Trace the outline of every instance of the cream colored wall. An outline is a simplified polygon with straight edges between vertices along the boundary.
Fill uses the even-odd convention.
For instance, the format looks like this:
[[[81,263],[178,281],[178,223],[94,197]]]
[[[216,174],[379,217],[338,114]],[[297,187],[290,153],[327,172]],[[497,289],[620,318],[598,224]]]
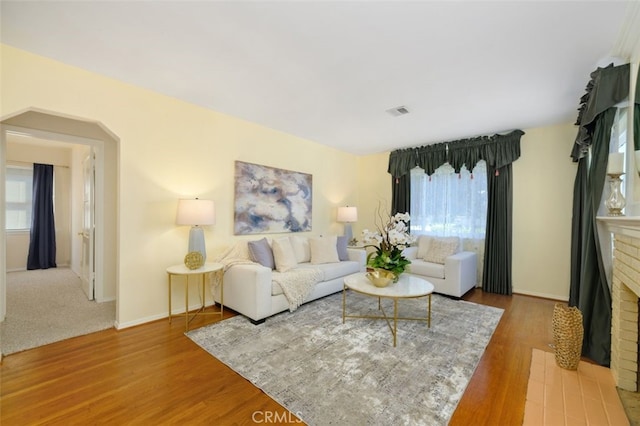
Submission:
[[[571,227],[573,195],[573,188],[577,166],[569,157],[578,128],[572,124],[555,126],[532,129],[523,129],[525,133],[521,140],[521,156],[513,165],[513,292],[527,294],[568,301],[570,280]]]
[[[234,161],[239,160],[313,174],[313,234],[339,234],[343,227],[335,222],[336,206],[356,203],[358,157],[296,137],[193,105],[2,45],[2,80],[3,92],[0,115],[4,116],[31,106],[101,121],[120,138],[118,213],[119,217],[118,278],[118,327],[124,327],[167,316],[166,266],[182,262],[187,247],[188,227],[176,227],[175,222],[176,201],[182,197],[210,198],[216,201],[217,224],[205,229],[208,254],[213,257],[239,238],[233,235],[233,201]],[[174,295],[177,301],[184,298],[179,287]],[[244,237],[252,240],[260,236]]]
[[[56,244],[56,262],[58,266],[66,266],[70,265],[71,252],[70,205],[71,201],[70,192],[70,148],[58,147],[35,146],[27,143],[21,137],[9,136],[7,143],[6,159],[9,164],[28,165],[35,163],[54,164],[55,198]],[[26,270],[30,236],[29,231],[12,231],[7,233],[7,252],[6,267],[8,271]]]

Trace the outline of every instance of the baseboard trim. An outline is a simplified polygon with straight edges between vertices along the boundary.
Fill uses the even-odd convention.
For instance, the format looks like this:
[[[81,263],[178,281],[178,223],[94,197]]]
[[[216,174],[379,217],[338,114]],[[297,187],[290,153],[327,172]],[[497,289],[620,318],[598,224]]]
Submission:
[[[115,323],[115,328],[118,330],[140,325],[150,322],[156,321],[162,319],[168,318],[168,312],[166,313],[162,313],[146,317],[131,321],[120,323],[117,320]],[[178,309],[180,308],[172,310],[172,316],[176,316],[183,315],[185,311],[184,309]],[[194,311],[200,309],[201,304],[189,305],[189,312]],[[214,305],[214,301],[208,304],[205,304],[205,308],[209,307]]]
[[[566,297],[562,297],[557,295],[537,292],[526,291],[520,290],[515,290],[514,288],[513,292],[514,294],[518,294],[522,295],[531,296],[547,299],[554,300],[562,302],[568,302],[568,296]]]

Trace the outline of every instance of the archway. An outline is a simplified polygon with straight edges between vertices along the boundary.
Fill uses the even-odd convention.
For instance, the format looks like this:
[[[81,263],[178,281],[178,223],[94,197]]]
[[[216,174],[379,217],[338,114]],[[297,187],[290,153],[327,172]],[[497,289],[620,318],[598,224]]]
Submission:
[[[95,248],[96,298],[97,302],[116,299],[116,324],[118,320],[118,271],[117,267],[118,239],[118,181],[119,159],[119,139],[111,131],[98,121],[75,117],[35,108],[30,108],[5,117],[0,120],[0,185],[0,226],[5,227],[5,165],[7,136],[9,132],[15,132],[45,140],[52,140],[91,145],[96,153],[96,189]],[[0,256],[0,321],[4,320],[6,313],[6,256]],[[6,254],[6,237],[3,231],[0,235],[0,246]]]

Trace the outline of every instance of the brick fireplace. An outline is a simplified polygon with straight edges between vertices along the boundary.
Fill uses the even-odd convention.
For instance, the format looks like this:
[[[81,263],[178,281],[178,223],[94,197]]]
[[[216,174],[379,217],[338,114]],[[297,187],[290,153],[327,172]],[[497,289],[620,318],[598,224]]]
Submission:
[[[612,217],[610,218],[598,218],[606,223],[609,230],[614,236],[614,254],[612,281],[612,322],[611,371],[617,386],[622,389],[634,392],[638,392],[638,336],[640,285],[640,218],[628,217]]]

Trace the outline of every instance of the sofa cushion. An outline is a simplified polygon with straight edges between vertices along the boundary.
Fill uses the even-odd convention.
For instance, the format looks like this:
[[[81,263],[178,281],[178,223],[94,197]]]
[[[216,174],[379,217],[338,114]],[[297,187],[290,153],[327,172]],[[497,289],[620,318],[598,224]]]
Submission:
[[[271,269],[274,269],[275,263],[272,250],[266,238],[261,239],[256,241],[252,241],[248,242],[248,247],[251,260]]]
[[[310,262],[311,256],[309,242],[307,237],[299,236],[295,235],[289,237],[291,242],[292,247],[295,253],[297,262],[299,263]]]
[[[429,244],[429,248],[423,259],[427,262],[442,264],[444,264],[446,258],[458,252],[459,250],[459,237],[449,237],[447,238],[433,238]]]
[[[298,264],[298,268],[312,268],[321,270],[323,274],[323,278],[322,281],[328,281],[356,273],[360,272],[360,268],[358,262],[354,261],[340,261],[342,262],[319,264],[314,264],[308,263]]]
[[[408,272],[414,274],[423,276],[428,279],[428,277],[438,278],[445,279],[445,268],[443,264],[433,263],[422,260],[416,259],[408,266]]]
[[[317,264],[332,263],[339,262],[339,258],[337,250],[337,240],[336,236],[326,236],[328,237],[309,238],[309,242],[311,254],[311,264]]]
[[[338,236],[337,239],[337,248],[338,256],[340,261],[345,261],[349,260],[349,255],[347,249],[348,245],[348,241],[346,236]]]
[[[272,246],[273,254],[276,270],[280,272],[285,272],[297,266],[298,262],[289,238],[285,237],[281,238],[273,239]]]

